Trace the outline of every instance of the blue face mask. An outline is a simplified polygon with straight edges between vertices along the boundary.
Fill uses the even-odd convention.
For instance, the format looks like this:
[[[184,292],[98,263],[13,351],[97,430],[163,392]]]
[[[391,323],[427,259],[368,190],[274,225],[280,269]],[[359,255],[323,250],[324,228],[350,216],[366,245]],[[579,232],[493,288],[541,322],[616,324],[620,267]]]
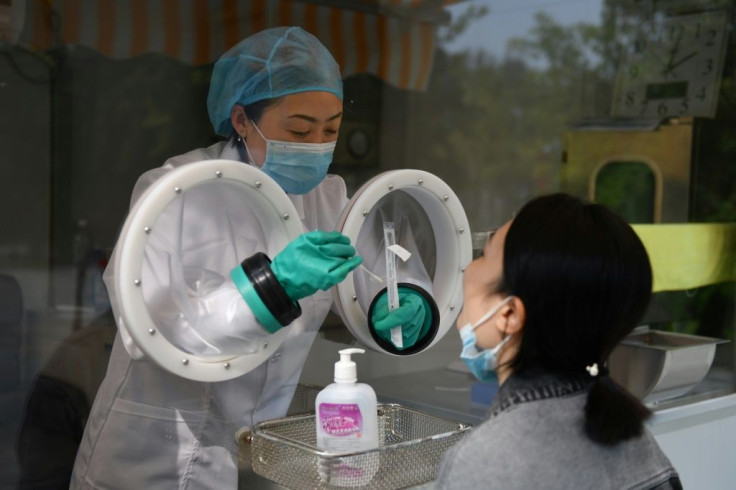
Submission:
[[[490,382],[496,379],[495,372],[498,360],[498,354],[503,346],[508,342],[511,337],[510,335],[503,339],[499,344],[492,348],[479,351],[476,345],[476,340],[475,329],[487,321],[498,312],[500,308],[510,300],[513,296],[509,296],[486,313],[479,321],[474,324],[468,323],[460,329],[460,334],[463,346],[460,356],[470,371],[479,381],[486,382]]]
[[[258,127],[254,125],[257,131],[266,143],[265,161],[260,169],[276,181],[285,192],[293,194],[306,194],[324,180],[331,162],[336,142],[322,143],[323,144],[289,142],[270,140],[265,138]],[[249,157],[253,162],[252,157],[248,151]]]

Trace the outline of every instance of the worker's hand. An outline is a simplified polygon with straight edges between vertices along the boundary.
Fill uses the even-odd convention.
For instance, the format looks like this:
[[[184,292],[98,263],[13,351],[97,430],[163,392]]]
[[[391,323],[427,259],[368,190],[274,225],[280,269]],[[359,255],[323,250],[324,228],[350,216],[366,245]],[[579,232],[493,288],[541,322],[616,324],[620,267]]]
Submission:
[[[401,350],[412,347],[416,342],[424,337],[428,332],[432,323],[432,311],[427,301],[423,295],[414,289],[399,286],[399,307],[389,313],[388,306],[388,295],[385,290],[375,303],[371,315],[371,324],[378,336],[392,344],[390,330],[401,325],[403,346],[397,348]]]
[[[318,290],[327,290],[342,281],[356,267],[362,263],[362,257],[356,254],[355,248],[351,245],[348,237],[336,231],[327,232],[316,230],[301,235],[292,241],[280,252],[275,256],[271,264],[272,271],[291,299],[295,301],[313,294]]]

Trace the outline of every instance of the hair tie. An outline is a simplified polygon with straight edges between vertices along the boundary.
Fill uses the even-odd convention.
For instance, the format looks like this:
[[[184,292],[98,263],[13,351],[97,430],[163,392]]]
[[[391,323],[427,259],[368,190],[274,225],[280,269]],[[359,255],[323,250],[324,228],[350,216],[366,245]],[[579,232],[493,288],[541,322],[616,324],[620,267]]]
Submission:
[[[594,363],[591,365],[586,366],[586,371],[591,375],[589,376],[595,377],[599,374],[599,370],[598,365],[597,363]]]

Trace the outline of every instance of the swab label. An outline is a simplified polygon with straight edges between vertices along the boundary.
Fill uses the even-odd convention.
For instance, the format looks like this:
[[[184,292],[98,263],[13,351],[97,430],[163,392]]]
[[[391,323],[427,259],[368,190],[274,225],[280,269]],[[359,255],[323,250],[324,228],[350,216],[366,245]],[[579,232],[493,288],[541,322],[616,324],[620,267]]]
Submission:
[[[402,247],[398,244],[394,244],[388,247],[389,251],[390,250],[402,260],[402,262],[406,262],[412,255],[409,251]]]

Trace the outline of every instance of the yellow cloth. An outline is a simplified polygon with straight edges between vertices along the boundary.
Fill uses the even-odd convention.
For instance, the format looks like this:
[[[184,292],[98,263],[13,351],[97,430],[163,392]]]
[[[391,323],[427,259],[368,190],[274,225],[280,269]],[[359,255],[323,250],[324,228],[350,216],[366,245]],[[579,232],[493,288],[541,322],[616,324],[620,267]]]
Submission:
[[[736,280],[736,223],[686,223],[684,224],[638,224],[632,226],[643,242],[648,252],[652,266],[654,282],[653,292],[691,289],[720,282]]]

